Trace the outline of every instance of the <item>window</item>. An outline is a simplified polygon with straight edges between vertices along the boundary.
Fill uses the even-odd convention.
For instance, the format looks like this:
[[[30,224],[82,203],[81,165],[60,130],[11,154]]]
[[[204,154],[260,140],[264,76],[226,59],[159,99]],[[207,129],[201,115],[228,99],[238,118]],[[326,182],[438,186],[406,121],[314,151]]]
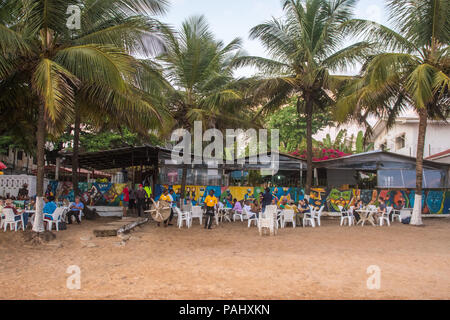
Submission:
[[[403,134],[399,136],[398,136],[395,141],[396,146],[396,150],[400,150],[404,148],[405,148],[406,144],[406,136],[407,135]]]
[[[18,151],[17,154],[17,160],[22,160],[23,158],[23,151]]]

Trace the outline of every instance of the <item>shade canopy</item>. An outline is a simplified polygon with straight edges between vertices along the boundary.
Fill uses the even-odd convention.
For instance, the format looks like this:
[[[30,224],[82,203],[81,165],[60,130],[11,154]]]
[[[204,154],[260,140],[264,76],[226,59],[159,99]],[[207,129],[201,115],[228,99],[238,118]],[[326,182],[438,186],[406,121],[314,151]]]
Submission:
[[[88,153],[79,153],[79,166],[86,169],[97,170],[107,170],[132,167],[137,166],[156,166],[158,163],[158,156],[160,152],[169,153],[171,152],[167,149],[150,145],[143,145],[145,146],[133,147],[129,147],[103,151]],[[63,165],[72,166],[73,153],[62,153],[63,161]]]

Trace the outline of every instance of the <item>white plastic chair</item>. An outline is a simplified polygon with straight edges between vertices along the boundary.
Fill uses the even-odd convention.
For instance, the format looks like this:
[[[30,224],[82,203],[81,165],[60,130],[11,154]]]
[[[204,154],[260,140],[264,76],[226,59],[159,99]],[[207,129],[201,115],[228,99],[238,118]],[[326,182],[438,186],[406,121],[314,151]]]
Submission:
[[[386,212],[382,213],[382,215],[378,218],[379,220],[379,225],[382,226],[383,226],[385,220],[388,226],[390,226],[389,216],[393,209],[393,207],[387,207],[386,210]]]
[[[23,219],[23,216],[15,215],[13,210],[9,208],[4,208],[3,211],[4,218],[2,220],[2,224],[4,228],[4,232],[6,232],[8,225],[10,226],[10,230],[12,231],[14,225],[14,231],[17,231],[18,227],[18,224],[21,223],[22,225],[22,229],[25,230]]]
[[[306,227],[309,223],[314,229],[315,227],[315,210],[313,206],[309,205],[310,211],[311,212],[305,212],[304,214],[303,223],[303,227]]]
[[[347,212],[348,212],[349,218],[350,216],[350,221],[352,225],[356,225],[356,216],[355,218],[354,213],[355,208],[354,206],[350,206]]]
[[[194,218],[198,218],[200,222],[200,225],[202,225],[203,213],[202,208],[199,206],[194,206],[193,205],[191,214],[190,216],[191,222],[190,222],[192,226],[192,221]]]
[[[247,211],[247,209],[243,208],[243,215],[244,213],[247,217],[248,223],[248,228],[250,228],[253,221],[254,223],[255,221],[255,225],[258,226],[258,222],[257,213],[253,214]]]
[[[52,215],[46,214],[44,214],[44,222],[47,222],[49,232],[50,231],[52,231],[53,225],[54,222],[56,225],[56,229],[59,233],[59,222],[63,221],[62,220],[62,215],[64,214],[65,210],[65,208],[59,207],[61,208],[56,208]],[[50,216],[52,217],[51,219],[47,218],[46,217],[46,216]]]
[[[393,210],[392,215],[392,222],[394,222],[395,218],[398,218],[398,221],[401,222],[401,211],[399,210]]]
[[[177,214],[177,224],[179,228],[181,228],[183,227],[183,223],[184,221],[186,225],[189,229],[191,226],[192,220],[189,212],[182,212],[178,207],[174,207],[174,210]]]
[[[278,225],[276,220],[277,218],[277,206],[271,205],[272,206],[267,206],[265,212],[259,216],[258,227],[260,235],[262,235],[262,231],[264,227],[265,228],[269,229],[271,235],[275,235],[277,233]]]
[[[286,227],[286,223],[292,223],[294,230],[296,227],[295,214],[294,210],[283,210],[281,214],[281,227],[284,228]]]
[[[345,222],[347,221],[349,227],[350,226],[352,225],[354,220],[353,220],[352,216],[347,209],[343,209],[345,208],[341,206],[338,206],[341,215],[340,226],[345,226]]]
[[[243,210],[242,212],[241,212],[233,210],[234,214],[233,215],[233,221],[236,222],[236,217],[238,217],[241,221],[242,223],[244,220]]]
[[[318,210],[320,211],[315,212],[314,217],[312,217],[316,220],[314,221],[317,221],[317,224],[320,228],[321,224],[321,216],[325,206],[323,206]]]

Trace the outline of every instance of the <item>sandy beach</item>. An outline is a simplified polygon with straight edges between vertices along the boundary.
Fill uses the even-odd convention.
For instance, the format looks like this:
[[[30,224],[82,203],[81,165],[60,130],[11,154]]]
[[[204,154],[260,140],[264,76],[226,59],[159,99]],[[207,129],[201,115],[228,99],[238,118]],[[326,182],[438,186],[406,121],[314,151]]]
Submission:
[[[92,232],[96,226],[103,224],[108,220],[83,221],[82,225],[69,226],[69,230],[57,233],[57,238],[48,245],[33,248],[24,243],[20,232],[0,232],[0,299],[280,299],[284,300],[297,299],[450,299],[450,219],[427,219],[425,227],[417,228],[396,223],[391,227],[338,227],[338,220],[324,220],[321,228],[288,228],[280,231],[276,237],[260,237],[255,226],[248,230],[246,222],[227,223],[207,232],[195,221],[192,229],[160,228],[151,223],[143,226],[130,234],[131,238],[123,246],[118,238],[94,238]],[[70,265],[79,265],[81,272],[81,290],[68,290],[66,284],[69,274],[65,272]],[[367,290],[367,268],[372,265],[380,266],[381,272],[381,286],[379,290]]]

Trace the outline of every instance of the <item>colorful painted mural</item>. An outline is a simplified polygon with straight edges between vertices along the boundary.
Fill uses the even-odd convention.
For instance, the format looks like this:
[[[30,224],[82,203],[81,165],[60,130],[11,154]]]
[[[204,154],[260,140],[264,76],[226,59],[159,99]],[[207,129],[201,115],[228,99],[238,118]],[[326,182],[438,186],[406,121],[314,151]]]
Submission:
[[[325,205],[325,211],[338,213],[340,205],[346,207],[352,205],[358,200],[362,200],[364,204],[377,204],[380,196],[386,199],[387,206],[395,206],[402,200],[408,208],[414,207],[415,190],[361,190],[353,189],[343,190],[337,189],[313,188],[310,195],[310,204],[318,208]],[[264,192],[263,187],[231,187],[209,186],[186,186],[186,201],[189,200],[195,205],[203,203],[210,190],[214,190],[216,195],[226,206],[231,207],[233,200],[237,198],[237,201],[259,199],[260,194]],[[79,189],[81,190],[83,199],[92,206],[121,206],[121,197],[125,184],[97,183],[79,183]],[[450,191],[439,191],[432,190],[423,192],[423,214],[450,214]],[[293,188],[275,187],[270,190],[279,203],[285,197],[296,202],[305,198],[305,191],[300,188]],[[49,185],[59,201],[66,199],[74,202],[74,194],[71,182],[60,182],[50,181]],[[155,200],[158,200],[164,188],[173,189],[178,200],[181,195],[181,186],[156,185],[154,192]]]
[[[405,203],[408,208],[414,207],[414,190],[365,190],[351,189],[343,190],[337,189],[313,188],[310,195],[310,204],[317,208],[325,205],[325,211],[332,212],[339,212],[339,206],[347,207],[354,204],[361,199],[365,205],[373,204],[377,205],[379,197],[386,199],[387,206],[395,206],[401,201]],[[264,192],[263,187],[229,187],[207,186],[186,186],[188,196],[187,199],[191,200],[195,204],[201,204],[211,188],[215,191],[215,194],[226,206],[231,207],[232,200],[237,199],[238,201],[247,200],[259,199],[260,192]],[[430,191],[424,192],[423,201],[423,214],[450,214],[450,191]],[[293,188],[273,187],[271,191],[278,203],[285,197],[296,202],[305,198],[305,191],[300,188]],[[163,188],[174,189],[178,195],[182,186],[170,186],[166,185],[156,187],[156,194],[158,199]]]
[[[87,183],[83,182],[79,184],[79,189],[84,202],[92,206],[121,206],[121,196],[126,184],[97,183]],[[59,201],[67,200],[73,203],[74,199],[73,183],[69,182],[64,182],[50,181],[49,184],[53,193]]]

